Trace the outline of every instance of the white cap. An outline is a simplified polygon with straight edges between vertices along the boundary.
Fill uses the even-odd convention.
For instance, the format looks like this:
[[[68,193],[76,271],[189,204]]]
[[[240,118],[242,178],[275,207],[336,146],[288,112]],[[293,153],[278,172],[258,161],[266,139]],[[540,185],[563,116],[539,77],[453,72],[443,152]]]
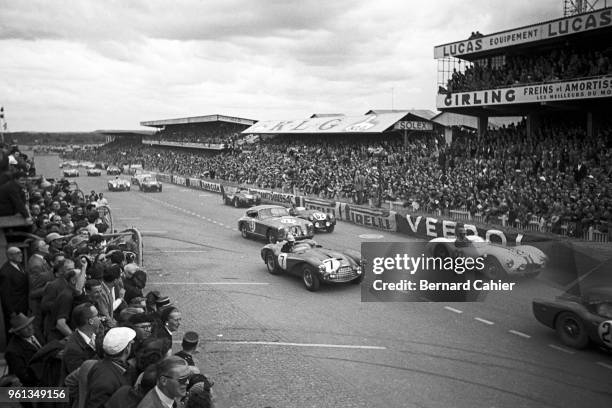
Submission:
[[[110,355],[114,355],[118,354],[123,351],[132,340],[136,337],[136,333],[133,329],[125,327],[117,327],[115,328],[111,328],[106,334],[103,340],[103,348],[104,352]]]

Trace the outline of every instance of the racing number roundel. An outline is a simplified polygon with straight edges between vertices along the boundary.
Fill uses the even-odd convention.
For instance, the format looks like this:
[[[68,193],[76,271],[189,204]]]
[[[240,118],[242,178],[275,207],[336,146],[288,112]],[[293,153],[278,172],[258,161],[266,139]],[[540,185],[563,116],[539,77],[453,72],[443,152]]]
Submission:
[[[281,223],[286,224],[294,224],[297,222],[293,219],[289,218],[282,218],[280,221]]]
[[[612,348],[612,320],[608,320],[601,323],[598,328],[598,334],[603,343],[607,346],[611,348]]]
[[[280,253],[278,256],[278,263],[281,269],[286,270],[287,264],[287,253]]]

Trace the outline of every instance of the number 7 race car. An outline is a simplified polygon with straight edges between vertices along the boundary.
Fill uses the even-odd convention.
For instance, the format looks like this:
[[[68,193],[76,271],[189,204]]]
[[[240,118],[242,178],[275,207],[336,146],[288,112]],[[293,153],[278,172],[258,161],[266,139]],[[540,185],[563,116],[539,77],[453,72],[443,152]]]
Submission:
[[[302,277],[306,289],[310,291],[318,290],[321,282],[339,283],[348,282],[359,284],[363,279],[360,257],[360,253],[349,251],[341,252],[324,248],[311,239],[295,242],[290,252],[283,252],[284,242],[266,245],[261,251],[261,256],[266,264],[269,273],[274,274],[285,272]]]

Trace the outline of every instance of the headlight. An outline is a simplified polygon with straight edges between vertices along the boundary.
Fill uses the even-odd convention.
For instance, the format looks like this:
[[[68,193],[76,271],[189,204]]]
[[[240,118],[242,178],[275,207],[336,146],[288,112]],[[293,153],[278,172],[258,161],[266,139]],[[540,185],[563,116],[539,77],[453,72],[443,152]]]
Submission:
[[[328,213],[329,220],[330,219],[334,219],[334,215],[332,213]]]
[[[514,265],[514,261],[513,259],[510,259],[506,260],[505,264],[508,268],[512,268]]]
[[[311,215],[308,217],[309,221],[313,221],[313,219],[314,219],[312,215]]]
[[[608,318],[612,318],[612,304],[608,303],[602,303],[598,305],[597,304],[596,310],[597,314],[604,317]]]

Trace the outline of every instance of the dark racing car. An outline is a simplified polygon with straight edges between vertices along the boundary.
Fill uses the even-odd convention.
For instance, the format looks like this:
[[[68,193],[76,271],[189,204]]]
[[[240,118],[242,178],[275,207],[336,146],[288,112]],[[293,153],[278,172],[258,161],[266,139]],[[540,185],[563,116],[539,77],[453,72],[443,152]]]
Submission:
[[[225,186],[221,186],[221,190],[223,201],[226,205],[232,205],[237,208],[240,207],[249,207],[261,204],[261,196],[258,194],[249,192],[249,190],[245,188],[239,187]]]
[[[295,207],[290,210],[291,215],[307,220],[313,223],[316,231],[326,231],[330,233],[334,231],[336,223],[336,220],[333,214],[319,211],[311,209],[307,209],[303,207]]]
[[[264,238],[270,243],[275,243],[286,238],[291,233],[296,239],[312,238],[314,235],[314,225],[309,221],[291,216],[288,209],[282,206],[274,205],[260,205],[248,209],[245,215],[238,220],[238,228],[243,238],[255,237]]]
[[[264,261],[269,272],[275,274],[286,272],[301,277],[307,290],[316,292],[322,282],[337,283],[351,282],[358,285],[363,279],[363,275],[359,253],[342,252],[324,248],[311,239],[296,242],[288,251],[284,242],[266,245],[261,251],[261,256]]]
[[[532,303],[533,313],[537,320],[544,325],[556,330],[561,342],[570,347],[580,349],[584,348],[591,342],[612,350],[612,287],[596,287],[584,290],[581,296],[566,294],[560,296],[553,300],[535,299]]]
[[[153,177],[145,177],[140,181],[139,186],[140,191],[147,192],[162,192],[162,183],[158,181]]]

